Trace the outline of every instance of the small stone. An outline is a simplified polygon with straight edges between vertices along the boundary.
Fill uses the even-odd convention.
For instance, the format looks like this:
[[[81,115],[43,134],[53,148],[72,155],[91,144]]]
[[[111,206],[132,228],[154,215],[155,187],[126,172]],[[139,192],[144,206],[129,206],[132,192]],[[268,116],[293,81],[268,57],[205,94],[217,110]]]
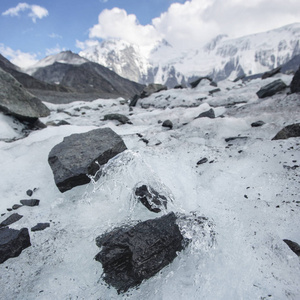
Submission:
[[[173,127],[173,123],[169,120],[165,120],[162,125],[162,127],[166,127],[170,129],[174,128]]]
[[[33,232],[37,231],[41,231],[49,227],[50,227],[50,223],[38,223],[38,224],[31,228],[32,233]]]
[[[30,198],[33,194],[33,191],[30,189],[26,191],[26,193]]]
[[[23,206],[23,205],[16,204],[12,206],[12,209],[15,210]]]
[[[265,124],[265,122],[261,121],[255,121],[257,122],[253,122],[251,125],[251,127],[259,127]]]
[[[283,241],[287,244],[292,251],[298,256],[300,256],[300,245],[295,242],[294,242],[290,240],[284,239]]]
[[[39,204],[40,200],[36,199],[30,199],[28,200],[20,200],[20,203],[24,205],[25,206],[29,206],[31,207],[40,205]]]
[[[207,158],[203,158],[197,162],[197,165],[200,165],[205,163],[209,161],[208,160]]]

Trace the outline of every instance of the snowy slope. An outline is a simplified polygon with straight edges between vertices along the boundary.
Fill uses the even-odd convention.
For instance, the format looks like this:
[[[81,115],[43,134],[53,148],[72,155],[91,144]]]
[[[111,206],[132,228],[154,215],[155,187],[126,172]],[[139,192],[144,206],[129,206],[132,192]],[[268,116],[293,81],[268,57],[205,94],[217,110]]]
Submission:
[[[71,124],[58,127],[48,125],[46,129],[33,132],[26,138],[10,143],[0,142],[0,161],[2,174],[0,188],[1,200],[0,205],[1,221],[10,214],[6,209],[26,197],[26,189],[38,188],[33,197],[41,200],[40,207],[22,207],[17,211],[25,217],[10,226],[17,229],[24,227],[30,228],[40,222],[50,222],[50,227],[41,232],[30,232],[32,246],[23,251],[19,257],[7,260],[0,268],[1,299],[93,299],[169,300],[196,299],[212,300],[229,299],[234,300],[289,299],[298,300],[300,296],[300,260],[282,240],[287,238],[300,244],[299,219],[300,208],[299,187],[299,168],[288,168],[300,163],[300,138],[275,141],[271,140],[278,131],[288,124],[300,122],[300,95],[287,95],[286,91],[263,100],[257,98],[256,93],[262,86],[278,78],[289,84],[292,76],[279,74],[263,81],[259,79],[242,84],[225,81],[218,83],[222,91],[209,96],[207,86],[200,86],[195,89],[172,90],[164,91],[141,100],[131,112],[122,99],[107,100],[99,99],[89,103],[83,101],[60,105],[46,103],[51,110],[51,116],[42,119],[43,123],[65,120]],[[187,213],[193,211],[212,220],[216,234],[216,243],[212,245],[197,231],[197,227],[183,228],[186,236],[193,237],[193,242],[167,267],[150,279],[123,295],[118,295],[115,289],[107,287],[102,278],[102,266],[93,259],[99,251],[95,243],[95,238],[106,231],[122,224],[127,224],[132,220],[144,220],[160,216],[148,211],[132,198],[133,187],[140,181],[157,185],[173,199],[167,211]],[[100,127],[110,127],[122,137],[129,150],[107,163],[106,175],[96,183],[82,186],[61,194],[55,185],[52,172],[47,161],[50,150],[65,137],[73,133],[84,132]],[[132,124],[119,125],[117,121],[100,121],[106,113],[121,113],[129,117]],[[1,117],[0,122],[1,134],[7,138],[13,134],[8,128],[11,124]],[[217,119],[194,118],[210,108],[214,108]],[[169,119],[175,124],[172,130],[161,127],[161,121]],[[241,135],[249,139],[226,143],[225,138]],[[260,119],[266,123],[262,127],[254,128],[249,124]],[[198,161],[206,156],[208,163],[197,165]],[[140,138],[148,139],[148,145]]]
[[[158,42],[150,53],[141,53],[141,50],[136,46],[123,41],[118,41],[114,40],[102,42],[99,46],[95,46],[80,52],[80,55],[87,58],[92,61],[97,62],[112,69],[120,75],[142,83],[163,83],[169,86],[173,86],[179,83],[184,83],[196,76],[202,76],[211,75],[213,79],[218,81],[227,78],[234,79],[239,75],[243,74],[247,75],[252,74],[261,73],[276,67],[286,62],[296,55],[300,53],[300,23],[296,23],[266,32],[247,36],[235,39],[230,39],[225,35],[221,35],[213,38],[211,42],[204,46],[180,53],[165,41]]]

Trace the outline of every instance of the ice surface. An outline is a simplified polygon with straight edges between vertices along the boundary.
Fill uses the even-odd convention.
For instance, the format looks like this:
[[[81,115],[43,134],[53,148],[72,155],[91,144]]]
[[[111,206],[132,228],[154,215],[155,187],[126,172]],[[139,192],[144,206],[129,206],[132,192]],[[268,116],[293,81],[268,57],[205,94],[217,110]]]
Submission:
[[[26,197],[26,190],[37,188],[33,197],[41,200],[39,207],[22,207],[17,211],[25,217],[10,226],[16,229],[24,227],[30,228],[40,222],[50,222],[50,227],[41,232],[31,232],[31,245],[17,258],[7,260],[0,268],[1,299],[149,299],[158,300],[205,299],[209,300],[230,299],[300,299],[300,260],[282,240],[287,239],[300,243],[299,220],[299,168],[290,169],[283,166],[300,165],[300,142],[299,138],[271,142],[272,137],[285,125],[300,122],[300,96],[283,93],[263,100],[258,99],[255,93],[272,79],[242,83],[223,82],[219,84],[221,92],[212,96],[202,89],[168,90],[139,101],[132,111],[120,99],[112,100],[99,99],[92,102],[81,101],[62,105],[46,104],[51,110],[51,116],[42,119],[43,123],[65,120],[71,124],[57,127],[49,125],[46,129],[32,132],[29,136],[11,143],[0,142],[0,162],[2,174],[0,180],[0,213],[5,213],[0,222],[10,214],[5,210]],[[99,251],[94,238],[117,226],[154,218],[170,211],[188,215],[192,212],[209,220],[200,228],[193,223],[179,224],[185,235],[193,238],[193,242],[168,266],[152,278],[123,295],[108,287],[101,278],[102,272],[101,264],[92,259]],[[109,161],[102,171],[100,180],[61,194],[55,185],[51,169],[47,161],[50,150],[70,134],[88,131],[98,127],[110,127],[123,138],[129,150]],[[134,199],[133,190],[137,183],[148,183],[170,200],[167,210],[158,214],[152,213]],[[122,113],[130,118],[132,124],[121,125],[116,121],[100,121],[106,113]],[[213,119],[206,118],[194,119],[199,113],[214,108],[217,118]],[[1,118],[1,137],[11,135],[7,120]],[[160,121],[170,119],[174,125],[172,130],[163,128]],[[226,144],[225,137],[247,136],[248,140],[235,140]],[[251,123],[260,119],[267,124],[253,129]],[[216,233],[214,243],[209,237],[210,223]],[[197,165],[198,161],[206,156],[208,163]],[[279,76],[289,84],[292,76]],[[149,140],[147,145],[141,138]]]

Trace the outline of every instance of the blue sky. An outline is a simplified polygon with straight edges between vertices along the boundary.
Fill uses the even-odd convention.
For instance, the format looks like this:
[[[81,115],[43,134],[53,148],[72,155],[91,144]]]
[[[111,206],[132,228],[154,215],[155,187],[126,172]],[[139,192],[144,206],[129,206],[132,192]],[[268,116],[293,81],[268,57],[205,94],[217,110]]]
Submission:
[[[0,53],[17,65],[25,67],[48,55],[65,50],[71,50],[76,53],[85,48],[98,43],[103,39],[110,38],[120,38],[145,47],[163,38],[167,39],[174,47],[185,48],[197,48],[200,44],[208,41],[220,33],[226,33],[233,37],[264,31],[291,23],[300,22],[300,0],[284,0],[284,7],[281,0],[272,0],[272,4],[267,0],[253,0],[248,3],[243,0],[122,0],[27,0],[23,2],[16,0],[0,0]]]

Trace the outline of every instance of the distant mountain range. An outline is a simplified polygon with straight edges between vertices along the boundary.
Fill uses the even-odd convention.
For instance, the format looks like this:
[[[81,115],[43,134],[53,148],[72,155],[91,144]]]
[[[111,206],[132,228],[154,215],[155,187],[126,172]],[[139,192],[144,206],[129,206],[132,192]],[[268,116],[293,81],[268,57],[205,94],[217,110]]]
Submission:
[[[109,40],[103,41],[100,45],[92,47],[80,52],[79,55],[91,61],[96,62],[111,69],[120,75],[134,81],[144,84],[153,83],[161,83],[166,85],[172,87],[178,84],[186,84],[199,76],[210,76],[213,80],[218,81],[228,78],[233,79],[243,75],[247,76],[268,71],[291,60],[294,57],[300,54],[300,23],[296,23],[266,32],[250,35],[232,40],[225,35],[220,35],[212,39],[209,43],[202,47],[183,52],[176,51],[168,42],[164,40],[154,45],[150,54],[143,53],[137,45],[130,44],[121,40]]]

